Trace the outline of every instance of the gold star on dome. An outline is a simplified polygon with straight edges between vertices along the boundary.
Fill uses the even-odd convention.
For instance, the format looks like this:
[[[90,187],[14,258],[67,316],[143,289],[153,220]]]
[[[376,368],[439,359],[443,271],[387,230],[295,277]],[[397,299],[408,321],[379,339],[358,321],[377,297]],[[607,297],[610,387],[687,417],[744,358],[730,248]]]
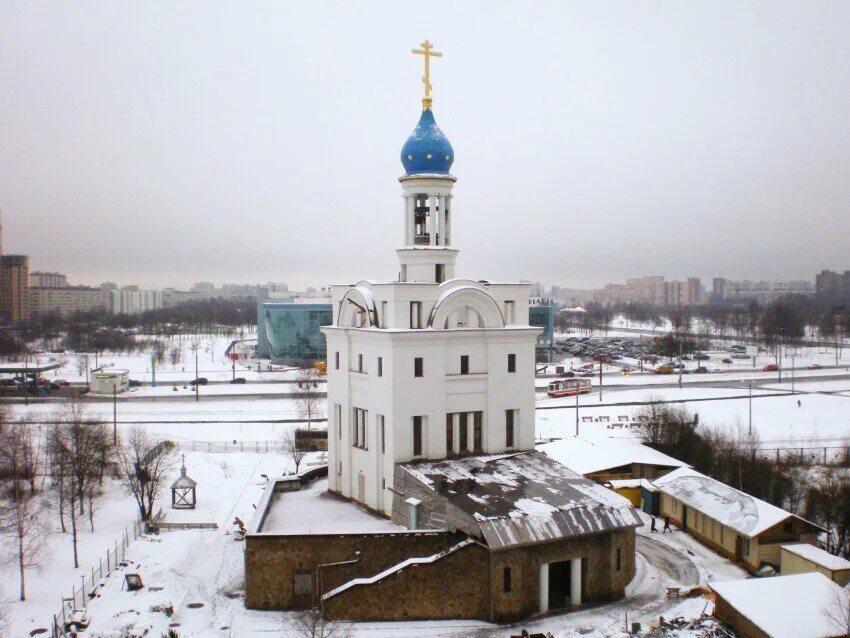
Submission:
[[[446,161],[449,161],[449,155],[446,155],[445,158]]]
[[[426,155],[426,157],[429,161],[430,160],[433,158],[431,154],[430,153]]]
[[[408,158],[409,161],[412,161],[413,157],[412,155],[408,154],[407,158]]]

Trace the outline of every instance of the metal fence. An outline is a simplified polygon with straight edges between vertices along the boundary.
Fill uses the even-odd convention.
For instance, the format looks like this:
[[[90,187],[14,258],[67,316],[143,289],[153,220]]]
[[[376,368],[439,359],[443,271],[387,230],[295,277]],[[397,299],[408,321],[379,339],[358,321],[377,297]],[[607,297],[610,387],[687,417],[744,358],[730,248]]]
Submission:
[[[840,465],[850,463],[850,446],[793,446],[769,448],[761,448],[760,452],[767,457],[775,459],[776,462],[785,461],[797,462],[810,465]]]
[[[268,440],[246,441],[235,440],[229,441],[184,441],[174,441],[177,448],[182,451],[190,451],[219,453],[236,452],[248,452],[259,453],[278,452],[282,450],[282,445],[280,440]]]
[[[90,574],[82,577],[80,585],[72,587],[71,596],[62,600],[60,612],[53,616],[52,633],[53,638],[68,638],[77,634],[72,634],[68,622],[74,620],[76,610],[85,610],[89,599],[93,596],[97,588],[101,586],[106,578],[125,560],[126,552],[131,541],[140,537],[144,530],[144,523],[136,521],[130,529],[126,528],[120,538],[116,540],[113,547],[108,547],[104,556],[99,560],[98,564],[91,567]]]

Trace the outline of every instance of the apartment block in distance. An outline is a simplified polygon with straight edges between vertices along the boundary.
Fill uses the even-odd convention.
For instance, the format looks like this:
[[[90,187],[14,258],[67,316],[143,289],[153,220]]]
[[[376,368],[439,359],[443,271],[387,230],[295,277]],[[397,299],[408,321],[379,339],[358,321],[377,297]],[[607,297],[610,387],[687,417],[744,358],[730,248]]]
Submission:
[[[62,287],[30,287],[29,292],[30,313],[34,316],[55,313],[64,316],[68,316],[78,312],[90,312],[98,310],[108,310],[110,306],[110,291],[84,286],[64,286]]]
[[[26,321],[29,317],[28,274],[28,255],[1,255],[0,260],[0,318],[10,322]]]

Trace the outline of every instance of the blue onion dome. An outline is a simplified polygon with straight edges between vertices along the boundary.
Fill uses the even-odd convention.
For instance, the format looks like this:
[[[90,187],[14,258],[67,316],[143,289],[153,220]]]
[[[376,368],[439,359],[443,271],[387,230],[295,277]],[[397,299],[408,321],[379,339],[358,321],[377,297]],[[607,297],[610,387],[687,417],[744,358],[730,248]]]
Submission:
[[[416,127],[403,146],[401,153],[401,161],[407,175],[428,174],[448,174],[454,160],[453,148],[448,140],[436,123],[433,113],[430,108],[425,108]]]

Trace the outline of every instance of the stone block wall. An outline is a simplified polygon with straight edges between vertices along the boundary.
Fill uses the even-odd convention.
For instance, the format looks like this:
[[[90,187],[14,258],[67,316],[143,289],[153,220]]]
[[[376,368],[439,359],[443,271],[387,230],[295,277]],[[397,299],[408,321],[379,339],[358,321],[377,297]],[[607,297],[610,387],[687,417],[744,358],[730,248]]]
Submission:
[[[539,611],[539,574],[541,564],[583,558],[582,589],[583,603],[609,602],[623,597],[625,588],[635,574],[635,535],[634,528],[615,532],[564,540],[492,553],[490,570],[493,575],[490,586],[492,609],[490,620],[497,622],[504,622],[526,617]],[[505,567],[511,568],[511,592],[504,592],[503,571]],[[620,549],[620,570],[616,564],[616,550]]]
[[[315,603],[316,568],[320,564],[351,560],[357,551],[361,552],[359,561],[348,565],[321,568],[321,590],[326,592],[354,578],[372,576],[408,558],[433,555],[459,542],[464,537],[442,532],[402,532],[377,534],[275,535],[256,534],[246,536],[245,559],[246,607],[254,609],[304,609]],[[296,593],[295,577],[309,578],[310,593]]]
[[[476,543],[462,548],[432,563],[407,567],[373,584],[354,586],[325,601],[323,611],[326,618],[365,621],[477,618],[488,618],[490,606],[489,591],[489,550]]]

